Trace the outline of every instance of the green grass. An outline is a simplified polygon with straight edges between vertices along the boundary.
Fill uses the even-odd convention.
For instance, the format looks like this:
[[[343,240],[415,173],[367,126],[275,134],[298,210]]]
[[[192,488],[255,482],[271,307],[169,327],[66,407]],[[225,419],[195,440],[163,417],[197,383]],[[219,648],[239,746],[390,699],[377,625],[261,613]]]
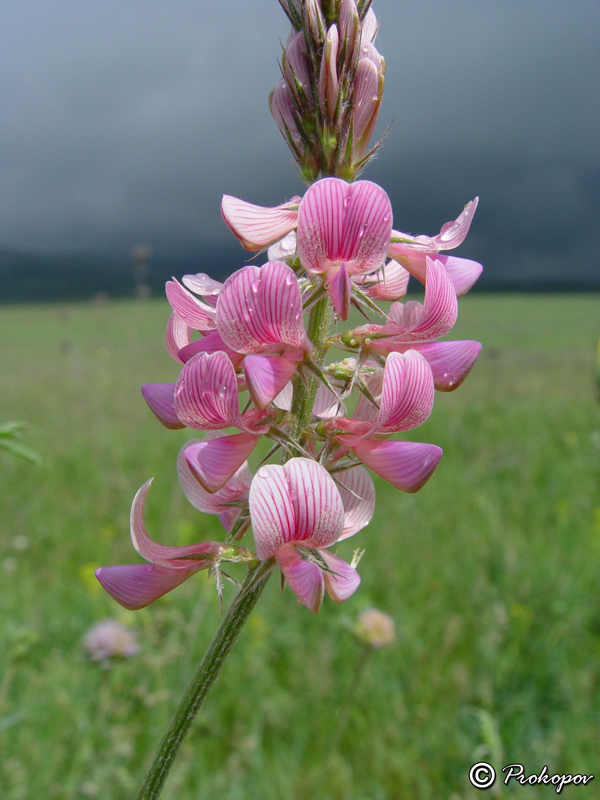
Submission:
[[[600,409],[596,390],[595,356],[600,327],[599,297],[467,296],[453,338],[480,338],[485,349],[469,380],[454,394],[438,395],[432,418],[411,437],[440,444],[446,453],[432,480],[418,495],[403,495],[377,480],[378,504],[372,524],[342,550],[364,547],[361,590],[341,607],[329,601],[315,618],[271,581],[183,749],[163,794],[165,800],[319,799],[352,800],[475,800],[482,796],[468,784],[468,769],[476,760],[524,764],[527,772],[593,773],[598,767],[600,696]],[[30,423],[20,441],[42,454],[42,468],[0,453],[0,797],[4,800],[133,799],[166,723],[218,623],[221,611],[211,583],[199,575],[143,612],[124,612],[104,594],[91,575],[96,566],[135,560],[127,530],[132,495],[150,475],[156,476],[147,505],[147,525],[156,538],[171,545],[221,536],[217,521],[192,510],[178,487],[174,459],[187,434],[164,430],[150,414],[138,390],[143,382],[173,380],[179,372],[162,347],[168,307],[164,301],[146,304],[120,303],[1,308],[0,422],[20,418]],[[388,611],[396,621],[398,642],[372,654],[352,696],[347,728],[337,733],[338,711],[352,682],[362,651],[347,628],[368,605]],[[141,654],[106,668],[87,659],[80,641],[91,624],[112,615],[138,631]],[[553,788],[510,786],[501,796],[529,799],[551,797]],[[598,796],[592,784],[564,790],[581,800]]]

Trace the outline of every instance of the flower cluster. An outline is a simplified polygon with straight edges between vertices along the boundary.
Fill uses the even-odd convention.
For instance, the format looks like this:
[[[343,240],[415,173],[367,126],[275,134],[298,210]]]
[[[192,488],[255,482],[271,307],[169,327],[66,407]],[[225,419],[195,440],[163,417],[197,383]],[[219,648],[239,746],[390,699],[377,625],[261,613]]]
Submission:
[[[372,154],[367,150],[376,124],[384,86],[385,62],[373,43],[378,29],[378,23],[369,2],[350,0],[320,3],[316,0],[279,0],[293,25],[281,58],[282,78],[271,94],[269,101],[272,114],[294,156],[303,177],[310,183],[321,175],[351,178],[366,164]]]
[[[222,561],[273,561],[301,602],[316,613],[326,592],[339,603],[358,587],[357,559],[348,565],[330,547],[360,531],[371,519],[375,504],[374,486],[365,466],[404,492],[416,492],[430,477],[443,453],[437,445],[392,439],[391,435],[419,427],[431,414],[435,390],[449,391],[461,384],[479,354],[480,344],[469,341],[437,341],[451,330],[457,317],[457,295],[469,289],[482,268],[474,262],[440,256],[438,251],[457,246],[465,238],[476,203],[472,203],[436,237],[412,237],[393,230],[391,203],[383,188],[365,180],[352,183],[332,177],[315,182],[302,197],[276,208],[263,208],[226,196],[222,208],[225,221],[246,248],[258,250],[269,246],[268,261],[262,266],[244,266],[221,284],[200,273],[167,283],[167,295],[173,311],[167,327],[166,349],[182,366],[176,384],[148,384],[142,390],[149,407],[165,426],[207,432],[184,447],[178,461],[179,477],[189,501],[201,511],[217,514],[228,534],[227,540],[173,548],[154,543],[144,527],[143,508],[150,481],[141,488],[132,504],[131,533],[135,549],[150,563],[100,568],[96,575],[115,600],[128,608],[142,608],[205,567],[218,571]],[[247,462],[262,436],[272,440],[270,458],[279,457],[279,463],[261,463],[253,477]],[[304,317],[318,306],[336,322],[324,337],[305,327]],[[402,302],[411,273],[425,284],[424,302]],[[370,321],[349,331],[338,330],[354,304]],[[251,524],[255,551],[236,544]],[[312,398],[308,414],[302,415],[298,398]],[[387,312],[380,307],[380,301],[393,301]]]

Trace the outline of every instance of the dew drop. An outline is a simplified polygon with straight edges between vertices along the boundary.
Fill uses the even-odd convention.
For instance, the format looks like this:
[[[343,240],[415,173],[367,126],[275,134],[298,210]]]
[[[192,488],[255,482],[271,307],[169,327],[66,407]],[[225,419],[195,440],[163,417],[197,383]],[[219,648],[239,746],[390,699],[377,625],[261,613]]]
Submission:
[[[260,282],[261,284],[260,278],[258,279],[253,281],[252,286],[252,291],[255,295],[259,292],[260,288]]]
[[[268,468],[264,467],[263,467],[259,469],[257,473],[257,477],[264,479],[268,478],[269,472]]]
[[[384,222],[388,222],[390,219],[390,214],[389,212],[384,215],[383,220]]]
[[[285,285],[289,286],[293,285],[296,281],[296,277],[290,274],[286,276],[285,281]]]
[[[217,395],[218,399],[223,400],[225,400],[227,396],[228,392],[228,388],[226,385],[222,385],[218,390]]]

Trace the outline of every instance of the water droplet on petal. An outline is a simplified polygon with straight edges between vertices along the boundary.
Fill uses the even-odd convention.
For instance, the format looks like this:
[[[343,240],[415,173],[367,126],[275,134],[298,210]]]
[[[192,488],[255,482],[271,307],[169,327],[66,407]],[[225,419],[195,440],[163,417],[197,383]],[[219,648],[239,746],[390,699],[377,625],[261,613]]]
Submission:
[[[225,385],[223,385],[218,388],[217,396],[219,400],[225,400],[228,394],[228,387]]]
[[[383,220],[384,222],[388,222],[390,219],[390,214],[389,212],[384,215]]]
[[[252,284],[252,290],[254,294],[257,294],[260,290],[260,282],[261,284],[260,278],[258,279],[253,281]]]
[[[268,477],[269,473],[269,471],[267,467],[263,467],[259,469],[257,473],[257,477],[264,479]]]
[[[288,287],[296,283],[296,279],[294,275],[290,274],[286,276],[285,283]]]

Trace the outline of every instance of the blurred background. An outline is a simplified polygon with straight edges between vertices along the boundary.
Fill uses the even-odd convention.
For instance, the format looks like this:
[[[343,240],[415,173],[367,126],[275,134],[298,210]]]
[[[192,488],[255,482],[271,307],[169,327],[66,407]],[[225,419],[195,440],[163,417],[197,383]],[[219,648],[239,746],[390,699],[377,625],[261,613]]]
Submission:
[[[363,174],[390,192],[397,229],[433,235],[477,194],[482,198],[469,235],[457,254],[484,263],[483,277],[463,299],[452,338],[481,340],[483,353],[465,384],[455,394],[438,394],[431,418],[406,438],[439,444],[445,454],[431,481],[416,495],[404,495],[376,477],[377,507],[371,526],[339,549],[343,558],[364,547],[361,590],[340,607],[329,601],[314,618],[272,579],[183,749],[162,796],[167,800],[288,800],[479,800],[467,777],[472,763],[523,764],[527,773],[593,773],[598,770],[600,689],[600,266],[598,256],[600,69],[600,5],[594,0],[487,3],[379,0],[374,7],[382,26],[377,45],[388,63],[379,134],[393,121],[378,158]],[[125,612],[102,591],[93,575],[97,566],[137,561],[129,537],[129,507],[137,487],[155,475],[145,511],[150,535],[171,546],[223,537],[218,521],[191,508],[179,487],[174,463],[190,432],[163,429],[138,393],[142,383],[175,381],[180,367],[164,351],[165,279],[200,270],[221,278],[244,265],[247,256],[220,219],[223,192],[263,205],[277,204],[304,189],[266,105],[288,23],[276,0],[219,3],[143,0],[4,0],[0,5],[0,597],[0,797],[4,800],[128,800],[134,796],[169,718],[218,624],[221,611],[212,581],[198,575],[142,612]],[[359,616],[373,606],[391,616],[394,632],[385,647],[370,649],[356,634]],[[550,786],[503,786],[497,781],[492,798],[546,799]],[[580,800],[597,798],[597,780],[569,791]]]

